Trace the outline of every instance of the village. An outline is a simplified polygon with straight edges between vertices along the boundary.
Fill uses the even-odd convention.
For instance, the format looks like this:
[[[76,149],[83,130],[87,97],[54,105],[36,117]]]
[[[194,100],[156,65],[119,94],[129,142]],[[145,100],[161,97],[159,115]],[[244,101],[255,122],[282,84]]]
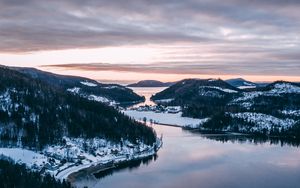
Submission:
[[[152,146],[146,145],[140,142],[136,144],[134,144],[126,140],[121,140],[121,142],[116,144],[116,143],[109,142],[104,139],[100,139],[96,138],[92,139],[70,138],[64,137],[63,144],[50,146],[39,152],[35,152],[30,150],[19,148],[0,148],[0,155],[5,153],[5,156],[12,158],[16,162],[21,164],[24,163],[33,170],[41,173],[42,174],[49,173],[57,179],[64,180],[62,179],[67,179],[70,174],[74,173],[87,168],[109,164],[113,167],[114,165],[119,163],[142,158],[154,155],[162,145],[162,138],[158,139]]]

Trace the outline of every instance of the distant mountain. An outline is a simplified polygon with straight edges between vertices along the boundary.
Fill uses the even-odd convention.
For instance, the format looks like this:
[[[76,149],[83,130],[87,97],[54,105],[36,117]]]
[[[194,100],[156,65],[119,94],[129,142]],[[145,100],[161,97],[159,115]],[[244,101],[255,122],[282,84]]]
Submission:
[[[142,80],[144,81],[139,81],[139,82],[127,85],[127,87],[168,87],[172,85],[173,84],[175,83],[173,82],[162,82],[154,80]]]
[[[281,81],[276,81],[272,83],[266,85],[265,88],[268,90],[273,90],[277,88],[277,89],[281,88],[281,92],[298,92],[299,86],[300,88],[300,83],[293,82]]]
[[[232,86],[224,81],[219,79],[187,79],[180,81],[168,88],[159,93],[156,94],[150,99],[155,100],[161,100],[172,99],[180,101],[182,101],[186,99],[188,100],[192,100],[196,97],[201,96],[208,96],[213,97],[215,96],[226,95],[229,93],[237,93],[241,90],[237,88],[233,86]]]
[[[51,85],[73,93],[73,94],[77,94],[86,98],[97,100],[101,102],[114,104],[115,103],[135,103],[140,102],[145,100],[144,97],[139,96],[130,89],[120,85],[114,84],[103,84],[91,79],[81,77],[60,75],[47,72],[32,68],[13,67],[12,69],[30,76],[30,77],[46,82]]]
[[[73,94],[65,90],[70,86],[84,88],[92,88],[97,87],[98,83],[86,79],[74,77],[62,77],[34,70],[29,72],[38,74],[35,78],[28,73],[21,73],[21,71],[12,70],[6,67],[0,67],[0,140],[3,140],[16,143],[20,146],[26,146],[30,148],[42,148],[47,145],[62,143],[62,137],[77,138],[92,138],[96,137],[101,138],[115,142],[120,142],[120,140],[129,140],[134,143],[138,140],[147,144],[152,144],[155,140],[155,132],[150,128],[132,120],[113,108],[102,103]],[[61,81],[62,86],[54,81]],[[51,80],[44,80],[47,78]],[[80,83],[82,81],[86,82]]]
[[[181,81],[162,91],[154,95],[151,99],[159,103],[166,105],[172,105],[181,106],[183,116],[206,119],[210,119],[198,128],[201,130],[218,131],[229,131],[263,135],[280,136],[286,136],[300,139],[300,84],[281,81],[274,82],[263,87],[262,86],[250,89],[240,89],[229,84],[222,80],[213,80],[187,79]],[[242,80],[238,80],[238,82],[245,82]]]
[[[254,88],[258,86],[257,84],[243,79],[244,78],[237,78],[233,79],[229,79],[224,81],[226,82],[233,86],[241,89]]]

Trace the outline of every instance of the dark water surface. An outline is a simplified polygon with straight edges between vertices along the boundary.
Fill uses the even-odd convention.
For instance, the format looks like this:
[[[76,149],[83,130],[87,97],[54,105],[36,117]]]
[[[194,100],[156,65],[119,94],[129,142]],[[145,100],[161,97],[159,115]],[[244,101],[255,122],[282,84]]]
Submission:
[[[164,145],[158,152],[157,156],[143,161],[135,161],[129,165],[121,166],[119,169],[96,175],[98,177],[90,176],[83,177],[76,182],[77,187],[82,187],[86,186],[91,187],[116,188],[203,188],[254,188],[258,187],[287,188],[296,188],[300,187],[300,149],[297,143],[292,146],[293,143],[285,144],[277,140],[252,139],[243,136],[233,137],[218,135],[203,135],[182,130],[181,128],[158,125],[153,125],[159,136],[163,133],[163,139]],[[151,104],[153,103],[148,99],[155,93],[165,88],[133,88],[135,92],[146,97],[146,102],[138,105]]]
[[[89,177],[85,177],[77,181],[76,185],[80,186],[113,188],[114,187],[124,187],[133,188],[137,187],[150,188],[157,187],[170,188],[191,187],[195,188],[204,187],[212,188],[231,187],[279,187],[277,188],[288,187],[295,188],[300,186],[300,148],[284,144],[270,144],[270,141],[257,143],[247,140],[239,141],[235,139],[226,142],[218,141],[209,137],[202,136],[198,134],[185,131],[180,128],[157,125],[153,125],[158,134],[163,134],[164,145],[158,153],[156,160],[152,159],[132,165],[132,168],[125,168],[111,172],[102,177],[95,178]]]

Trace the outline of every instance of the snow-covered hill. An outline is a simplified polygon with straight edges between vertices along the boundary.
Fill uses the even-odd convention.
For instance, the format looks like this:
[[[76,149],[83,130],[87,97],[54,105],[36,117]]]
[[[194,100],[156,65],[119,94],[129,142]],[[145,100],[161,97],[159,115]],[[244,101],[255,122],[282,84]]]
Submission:
[[[283,119],[277,118],[273,116],[260,113],[246,112],[242,112],[244,113],[230,113],[230,116],[234,118],[238,118],[243,120],[254,125],[255,126],[251,126],[247,127],[247,126],[240,127],[239,131],[246,132],[258,132],[262,133],[263,131],[267,131],[269,134],[272,129],[276,129],[280,132],[284,129],[288,129],[292,127],[296,124],[297,121],[292,119],[287,118]]]
[[[48,172],[54,175],[58,178],[64,178],[69,174],[80,169],[107,162],[126,161],[138,157],[146,157],[154,154],[160,146],[160,140],[157,139],[155,131],[151,128],[129,118],[114,108],[102,103],[106,99],[101,96],[91,95],[81,96],[84,87],[88,93],[89,89],[98,87],[99,83],[88,81],[83,82],[76,80],[76,85],[68,90],[62,87],[57,86],[44,81],[6,67],[0,67],[0,141],[1,143],[0,154],[11,158],[20,163],[25,163],[29,168],[34,169],[42,173]],[[110,87],[113,85],[105,85],[105,87]],[[106,88],[109,90],[114,88]]]
[[[285,94],[300,94],[300,88],[299,86],[292,83],[284,82],[279,82],[270,85],[266,87],[266,89],[255,91],[248,92],[244,92],[241,94],[243,95],[239,97],[234,99],[230,104],[238,104],[246,108],[247,108],[251,107],[254,103],[255,102],[255,98],[262,96],[269,97],[281,96]]]
[[[299,115],[300,105],[300,86],[296,83],[279,81],[263,86],[256,87],[254,83],[248,82],[242,79],[229,80],[232,85],[220,80],[209,79],[207,80],[191,79],[183,80],[152,97],[156,101],[168,99],[173,99],[162,105],[174,105],[182,107],[182,114],[187,117],[202,119],[209,119],[203,123],[203,129],[208,130],[222,130],[239,131],[248,133],[252,133],[277,134],[284,136],[300,137]],[[242,86],[252,86],[246,89],[237,88],[231,85]],[[231,114],[229,118],[227,114]]]
[[[78,91],[73,93],[79,94],[87,98],[87,97],[91,95],[108,99],[109,102],[105,101],[107,103],[135,103],[140,102],[144,100],[144,98],[140,96],[135,93],[130,89],[124,86],[116,84],[103,84],[91,79],[81,77],[60,75],[47,72],[32,68],[11,67],[9,68],[15,70],[35,79],[37,79],[62,89],[71,91],[75,89]],[[105,100],[99,100],[97,100],[101,102]]]
[[[233,79],[229,79],[224,81],[228,83],[231,85],[240,89],[244,89],[255,88],[257,87],[257,84],[246,80],[242,78],[237,78]]]
[[[121,144],[116,144],[103,139],[95,138],[91,139],[75,138],[64,137],[64,144],[58,145],[54,145],[47,147],[41,151],[38,152],[22,148],[11,147],[4,148],[0,148],[0,155],[2,155],[10,158],[16,162],[21,164],[25,164],[29,169],[36,171],[44,171],[44,173],[49,173],[59,180],[67,179],[69,175],[82,169],[101,164],[113,163],[151,156],[152,156],[161,145],[161,140],[158,139],[155,145],[150,146],[142,143],[134,144],[127,140],[123,140]]]

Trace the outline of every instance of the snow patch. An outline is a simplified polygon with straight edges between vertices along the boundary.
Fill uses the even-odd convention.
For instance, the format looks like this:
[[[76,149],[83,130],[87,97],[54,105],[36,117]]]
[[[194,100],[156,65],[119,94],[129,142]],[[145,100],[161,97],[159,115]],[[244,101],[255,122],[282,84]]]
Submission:
[[[247,89],[256,88],[256,86],[252,85],[248,86],[240,86],[237,88],[242,89]]]
[[[104,139],[97,138],[89,139],[64,137],[64,143],[60,145],[54,145],[46,147],[43,151],[35,151],[19,148],[0,148],[0,155],[8,157],[20,164],[24,164],[32,170],[39,171],[43,171],[52,175],[56,178],[61,180],[66,179],[69,175],[82,169],[101,164],[105,164],[111,162],[127,161],[133,159],[145,157],[153,155],[162,145],[162,141],[159,139],[152,145],[147,145],[137,140],[139,144],[133,144],[127,140],[121,140],[121,143],[113,143]]]
[[[235,118],[239,118],[242,119],[247,122],[255,124],[255,127],[253,127],[249,130],[253,132],[259,131],[263,131],[261,130],[265,129],[268,131],[272,130],[273,127],[279,128],[280,132],[282,128],[289,128],[293,126],[297,121],[294,121],[296,120],[285,118],[287,119],[280,119],[273,116],[260,113],[246,112],[242,113],[229,113],[231,117]]]
[[[105,103],[113,106],[117,104],[118,103],[105,97],[93,95],[89,95],[87,98],[87,99],[99,102]]]
[[[244,92],[242,96],[233,100],[231,103],[232,104],[238,103],[242,106],[246,108],[247,108],[251,107],[253,102],[250,100],[252,100],[257,97],[262,96],[279,96],[280,94],[293,93],[300,93],[300,87],[295,86],[289,83],[278,83],[274,85],[274,88],[268,91],[260,91],[248,92]],[[243,103],[240,103],[241,102]]]
[[[253,84],[248,82],[244,82],[242,83],[246,86],[256,86]]]
[[[142,121],[146,118],[146,121],[155,123],[160,124],[172,125],[176,126],[187,127],[197,127],[204,123],[207,120],[205,119],[199,119],[186,117],[182,117],[182,112],[176,113],[175,114],[169,113],[158,113],[150,111],[140,111],[130,110],[126,110],[122,112],[126,113],[125,114],[137,120]]]
[[[79,82],[82,84],[86,86],[92,87],[96,87],[98,85],[96,84],[91,82],[85,81],[83,82]]]
[[[285,110],[281,111],[282,114],[289,115],[300,116],[300,110]]]
[[[238,93],[238,91],[233,90],[225,88],[223,88],[215,86],[202,86],[198,87],[201,89],[202,88],[208,88],[215,89],[228,93]]]
[[[125,88],[118,86],[105,86],[107,87],[103,87],[101,88],[108,89],[122,89],[123,90]]]
[[[274,93],[281,93],[279,94],[284,93],[300,93],[300,87],[294,85],[289,83],[279,83],[275,84],[273,89],[269,92]]]
[[[171,98],[169,99],[165,99],[155,100],[156,103],[168,103],[173,101],[174,99],[175,98]]]
[[[0,108],[1,110],[6,112],[7,110],[8,112],[11,107],[12,109],[12,102],[11,97],[9,91],[10,90],[6,90],[5,92],[0,95]]]
[[[66,90],[70,92],[73,93],[78,94],[80,90],[80,88],[78,87],[73,87],[75,88],[70,88]]]
[[[46,163],[48,158],[45,156],[29,150],[20,148],[0,148],[0,155],[3,155],[9,157],[18,163],[22,163],[26,164],[30,168],[36,165],[40,166],[45,164]]]

